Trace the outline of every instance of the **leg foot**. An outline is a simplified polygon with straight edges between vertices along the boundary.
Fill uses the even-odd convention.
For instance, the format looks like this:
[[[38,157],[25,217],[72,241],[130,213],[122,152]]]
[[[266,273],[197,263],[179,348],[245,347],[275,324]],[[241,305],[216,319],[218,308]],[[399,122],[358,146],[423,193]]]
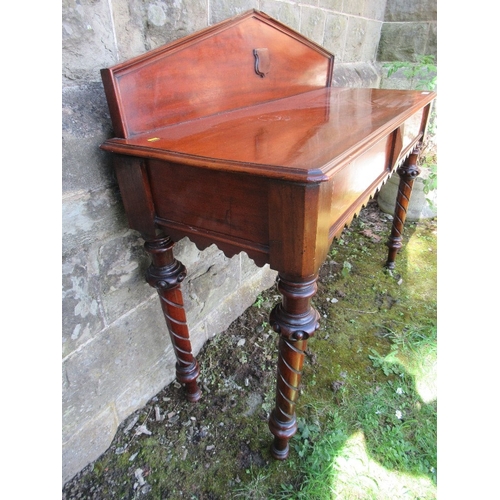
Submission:
[[[297,430],[296,418],[294,414],[288,422],[280,422],[276,416],[276,410],[272,411],[269,421],[269,427],[272,433],[275,437],[271,449],[271,453],[274,458],[278,460],[284,460],[288,457],[289,451],[289,446],[288,442]]]

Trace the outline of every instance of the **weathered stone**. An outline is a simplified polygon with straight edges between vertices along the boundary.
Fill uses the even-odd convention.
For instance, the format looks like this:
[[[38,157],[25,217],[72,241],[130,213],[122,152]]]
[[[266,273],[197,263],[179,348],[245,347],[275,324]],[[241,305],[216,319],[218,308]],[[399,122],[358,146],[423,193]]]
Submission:
[[[155,366],[165,355],[165,351],[170,349],[170,342],[163,315],[156,298],[156,296],[135,311],[135,314],[129,314],[102,331],[82,349],[78,350],[64,360],[63,367],[64,372],[63,401],[63,435],[65,441],[75,433],[98,413],[119,397],[126,389],[142,376],[147,367]],[[145,394],[152,396],[147,387],[143,387]]]
[[[173,2],[160,0],[145,1],[146,16],[144,37],[146,41],[145,46],[147,50],[152,49],[195,32],[207,26],[208,21],[207,2],[199,2],[177,1]]]
[[[208,339],[228,328],[230,324],[255,302],[255,298],[261,291],[270,287],[275,283],[276,277],[276,272],[269,269],[266,265],[265,267],[254,273],[245,281],[231,294],[226,296],[219,306],[207,315],[205,319],[206,325],[206,333]]]
[[[186,237],[176,243],[174,247],[174,257],[182,261],[189,273],[192,271],[191,266],[195,265],[199,262],[202,251],[197,248],[195,244]],[[213,246],[212,247],[216,248],[214,244]]]
[[[342,61],[347,62],[371,61],[375,60],[377,44],[380,34],[381,26],[381,22],[372,21],[362,18],[350,17],[347,30],[345,49]]]
[[[342,5],[341,12],[348,15],[353,16],[361,17],[374,20],[383,21],[384,17],[386,0],[372,0],[368,1],[364,0],[349,0],[348,2],[344,1]],[[323,1],[320,0],[320,6]],[[327,0],[323,0],[327,3]]]
[[[308,38],[321,45],[323,44],[326,16],[325,11],[310,7],[302,6],[301,9],[301,21],[300,32]]]
[[[226,0],[210,0],[210,24],[214,24],[244,12],[251,9],[259,9],[259,2],[256,0],[232,0],[229,2]]]
[[[100,69],[115,62],[116,45],[113,36],[113,32],[110,28],[112,21],[107,0],[63,0],[62,9],[62,46],[63,50],[62,67],[63,78],[67,81],[83,80],[95,82],[100,80]]]
[[[104,242],[97,249],[97,261],[101,300],[107,323],[110,324],[133,309],[156,293],[145,280],[145,273],[151,261],[144,249],[142,240],[138,237],[136,232],[126,232]]]
[[[437,62],[437,24],[437,22],[429,23],[429,30],[424,55],[433,55]]]
[[[384,20],[386,4],[386,0],[373,0],[365,2],[364,1],[365,5],[364,12],[364,16],[370,19],[381,21]]]
[[[384,20],[387,22],[407,22],[430,21],[437,21],[437,0],[387,0]]]
[[[175,244],[174,249],[174,256],[183,263],[187,270],[187,280],[190,281],[197,276],[206,272],[211,263],[218,255],[222,253],[214,243],[202,251],[197,248],[197,247],[189,238],[185,237]]]
[[[100,412],[91,416],[87,421],[83,423],[80,429],[66,440],[63,440],[62,449],[62,484],[69,480],[89,463],[97,459],[110,445],[118,427],[119,423],[113,405],[108,405]]]
[[[414,61],[416,55],[421,55],[425,53],[429,29],[428,23],[384,23],[381,32],[377,58],[378,61]]]
[[[109,114],[102,83],[91,83],[64,88],[62,98],[62,159],[64,167],[62,178],[63,192],[86,191],[95,190],[105,184],[113,184],[113,177],[110,160],[110,156],[98,147],[104,140],[112,135]],[[99,73],[94,76],[100,78]]]
[[[62,274],[63,294],[63,356],[67,355],[94,336],[106,323],[103,313],[113,297],[112,288],[113,277],[119,272],[122,285],[115,288],[122,290],[118,303],[122,302],[131,308],[134,299],[144,301],[144,282],[134,276],[133,292],[126,288],[126,278],[133,279],[124,271],[136,265],[137,258],[127,263],[122,260],[131,257],[137,237],[122,227],[125,225],[124,214],[116,208],[117,199],[112,190],[104,190],[103,192],[85,193],[80,196],[66,197],[63,206],[63,270]],[[122,249],[121,262],[116,254],[119,250],[116,242],[114,260],[109,250],[107,258],[110,263],[106,264],[106,253],[99,255],[99,246],[110,238],[114,241],[121,241],[125,243]],[[122,314],[128,310],[122,304],[120,308]],[[118,316],[110,314],[113,321]],[[120,228],[122,232],[113,237]]]
[[[346,14],[357,16],[361,16],[364,14],[365,6],[368,2],[365,0],[350,0],[346,2],[344,0],[343,5],[342,12]]]
[[[261,0],[260,5],[260,9],[279,21],[285,24],[293,29],[298,31],[300,26],[300,9],[299,5],[288,3],[272,0]]]
[[[98,290],[99,286],[98,278],[89,271],[89,257],[87,248],[83,248],[66,257],[63,263],[62,278],[63,293],[62,308],[62,351],[63,357],[68,355],[100,332],[104,327],[104,321],[100,311]]]
[[[109,114],[103,86],[101,82],[95,82],[69,86],[63,89],[62,102],[62,130],[78,139],[95,137],[97,131],[99,131],[104,139],[111,134],[110,118]]]
[[[115,59],[115,63],[120,62],[144,53],[147,49],[144,36],[145,26],[145,3],[141,0],[130,0],[126,1],[118,0],[111,0],[116,39],[117,45]]]
[[[321,8],[330,10],[338,12],[343,12],[342,8],[343,6],[343,0],[319,0],[318,6]]]
[[[62,180],[63,188],[66,193],[73,193],[76,191],[96,189],[105,185],[111,185],[111,181],[113,174],[109,163],[109,159],[105,153],[99,149],[99,145],[105,140],[102,136],[89,138],[77,138],[68,136],[63,133],[62,148],[62,158],[64,162],[65,168],[62,174]],[[87,158],[88,164],[84,166],[82,162]]]
[[[159,392],[166,386],[175,380],[175,366],[176,358],[172,346],[168,340],[168,332],[165,324],[163,324],[159,333],[165,337],[166,345],[163,355],[154,365],[147,367],[138,374],[137,377],[126,386],[121,394],[117,395],[116,402],[116,410],[119,421],[123,421],[135,411],[145,405],[153,396]],[[204,336],[198,335],[193,330],[192,335],[192,343],[197,346],[203,345],[204,340]]]
[[[332,53],[334,54],[336,63],[343,62],[347,31],[348,17],[343,15],[335,14],[328,14],[326,18],[324,41],[324,47]]]
[[[125,215],[115,188],[91,192],[78,193],[72,196],[66,196],[63,200],[62,235],[63,255],[67,254],[101,240],[108,238],[111,234],[121,231],[126,230],[127,226]]]
[[[240,266],[241,270],[240,275],[241,283],[242,283],[249,279],[258,272],[258,271],[253,260],[249,258],[245,252],[242,252],[239,257],[240,257]],[[273,270],[272,272],[276,274]],[[267,265],[263,267],[267,267]]]
[[[231,259],[227,259],[222,253],[218,253],[214,259],[206,263],[207,266],[205,272],[198,271],[198,275],[190,276],[190,280],[184,284],[183,290],[185,291],[185,302],[188,310],[187,314],[188,320],[191,324],[196,324],[217,307],[221,300],[239,286],[240,280],[240,270],[239,257],[235,256]]]

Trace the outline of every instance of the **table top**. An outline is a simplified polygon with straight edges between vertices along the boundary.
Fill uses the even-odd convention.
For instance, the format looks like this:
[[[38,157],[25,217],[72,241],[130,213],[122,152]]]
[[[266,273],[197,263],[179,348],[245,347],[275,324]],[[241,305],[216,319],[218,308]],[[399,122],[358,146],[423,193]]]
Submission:
[[[407,121],[436,97],[435,93],[428,91],[358,88],[336,88],[326,87],[292,96],[162,127],[128,138],[114,138],[106,141],[101,148],[116,153],[165,160],[171,162],[230,172],[245,172],[266,177],[309,182],[325,181],[332,177],[338,169]]]

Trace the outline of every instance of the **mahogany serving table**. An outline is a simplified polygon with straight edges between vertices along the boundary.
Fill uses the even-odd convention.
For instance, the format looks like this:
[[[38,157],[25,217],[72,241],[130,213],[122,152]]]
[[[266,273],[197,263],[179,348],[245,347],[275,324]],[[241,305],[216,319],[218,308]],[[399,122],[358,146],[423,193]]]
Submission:
[[[261,267],[266,263],[280,275],[278,287],[283,299],[270,314],[270,323],[280,337],[277,377],[276,405],[268,423],[274,438],[272,453],[276,459],[286,459],[289,449],[288,442],[297,429],[295,410],[306,344],[319,326],[319,315],[312,305],[319,270],[334,239],[397,167],[401,180],[386,265],[391,268],[402,240],[401,234],[414,178],[418,175],[417,159],[435,94],[431,92],[331,87],[334,57],[324,49],[261,12],[252,10],[101,72],[116,137],[106,141],[100,148],[113,153],[116,173],[130,227],[140,232],[152,259],[146,280],[157,289],[177,358],[176,371],[178,381],[185,385],[188,399],[195,402],[202,396],[197,384],[199,366],[192,353],[180,285],[187,273],[183,265],[173,257],[173,243],[186,236],[202,250],[214,242],[228,257],[244,251]]]

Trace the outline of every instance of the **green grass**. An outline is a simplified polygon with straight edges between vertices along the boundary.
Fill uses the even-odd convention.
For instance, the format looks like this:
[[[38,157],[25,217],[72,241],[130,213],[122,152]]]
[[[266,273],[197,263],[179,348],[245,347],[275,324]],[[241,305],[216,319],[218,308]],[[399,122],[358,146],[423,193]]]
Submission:
[[[293,459],[300,481],[281,484],[280,491],[266,497],[265,488],[268,484],[261,472],[256,471],[253,479],[240,492],[250,498],[303,499],[392,499],[407,498],[436,499],[437,449],[436,422],[437,416],[436,393],[431,393],[425,383],[427,402],[417,390],[418,384],[435,377],[436,327],[431,324],[404,332],[391,332],[395,340],[386,356],[372,356],[371,363],[379,381],[368,389],[359,383],[359,379],[346,377],[345,382],[336,392],[341,392],[338,406],[318,401],[309,403],[300,410],[308,414],[308,418],[299,418],[299,430],[291,442],[296,454]]]

